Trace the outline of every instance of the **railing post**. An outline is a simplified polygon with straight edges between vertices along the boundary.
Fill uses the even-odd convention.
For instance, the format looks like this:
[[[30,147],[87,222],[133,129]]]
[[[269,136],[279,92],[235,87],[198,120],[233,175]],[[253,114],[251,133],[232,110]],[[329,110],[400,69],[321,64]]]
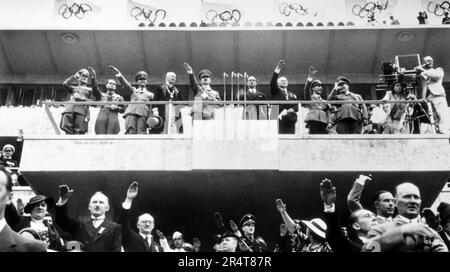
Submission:
[[[301,138],[303,134],[304,127],[303,122],[302,111],[302,107],[301,103],[298,103],[297,120],[297,121],[295,125],[295,136]]]
[[[52,114],[51,113],[49,109],[48,104],[45,103],[44,106],[44,108],[51,123],[54,129],[56,134],[58,135],[62,134],[61,133],[58,126],[55,121]]]

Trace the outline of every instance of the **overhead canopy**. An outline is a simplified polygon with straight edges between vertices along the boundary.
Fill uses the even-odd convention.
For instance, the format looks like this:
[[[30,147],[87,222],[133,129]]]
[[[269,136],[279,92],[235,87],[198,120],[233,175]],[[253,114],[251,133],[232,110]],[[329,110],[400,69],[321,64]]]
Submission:
[[[150,72],[151,83],[162,82],[167,71],[178,73],[179,83],[187,83],[183,62],[189,62],[196,72],[206,67],[214,73],[216,82],[221,82],[223,73],[233,71],[255,75],[260,83],[268,83],[274,67],[279,59],[286,59],[286,69],[281,73],[286,73],[292,83],[304,82],[308,67],[312,64],[318,71],[319,77],[325,82],[333,82],[338,75],[346,75],[352,82],[363,83],[372,83],[379,82],[382,61],[393,61],[395,55],[417,54],[434,56],[436,65],[448,70],[450,62],[450,54],[447,53],[450,42],[450,28],[357,28],[343,29],[339,27],[277,29],[276,27],[267,29],[223,28],[157,28],[146,30],[69,30],[0,30],[0,83],[43,83],[47,84],[60,83],[69,75],[84,67],[91,66],[95,68],[101,80],[114,75],[107,65],[116,65],[131,81],[138,70],[145,70]]]

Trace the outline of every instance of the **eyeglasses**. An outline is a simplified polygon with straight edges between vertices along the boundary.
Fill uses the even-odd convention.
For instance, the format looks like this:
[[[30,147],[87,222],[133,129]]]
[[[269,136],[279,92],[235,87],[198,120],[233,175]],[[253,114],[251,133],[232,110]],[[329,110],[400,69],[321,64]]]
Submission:
[[[4,152],[13,152],[13,150],[4,150]]]

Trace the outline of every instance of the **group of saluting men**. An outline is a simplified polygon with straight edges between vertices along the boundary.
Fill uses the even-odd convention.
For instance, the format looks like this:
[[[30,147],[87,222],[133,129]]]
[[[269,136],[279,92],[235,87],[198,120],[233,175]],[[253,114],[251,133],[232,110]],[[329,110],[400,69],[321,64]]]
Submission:
[[[391,252],[447,252],[450,245],[450,203],[441,202],[436,215],[430,208],[421,209],[421,196],[419,188],[410,182],[404,182],[396,186],[395,197],[391,192],[383,190],[376,193],[373,198],[375,213],[363,207],[360,201],[365,186],[372,180],[371,176],[360,175],[355,181],[351,190],[347,197],[347,203],[351,213],[346,228],[340,225],[339,212],[335,204],[337,198],[336,189],[327,177],[320,184],[320,195],[323,202],[323,211],[320,217],[309,220],[293,219],[287,212],[287,205],[279,198],[275,203],[283,222],[280,226],[280,235],[274,251],[279,252],[366,252],[370,251]],[[155,220],[148,212],[139,216],[136,225],[138,231],[131,229],[130,211],[134,200],[138,194],[138,182],[132,182],[127,190],[125,199],[121,206],[117,223],[105,217],[110,207],[108,198],[103,192],[96,192],[91,198],[88,206],[90,217],[82,219],[74,219],[68,215],[67,206],[73,191],[66,185],[59,186],[59,198],[56,204],[53,198],[42,195],[38,195],[30,199],[24,210],[31,216],[21,216],[10,202],[12,186],[11,177],[5,169],[0,168],[0,252],[57,251],[116,252],[186,252],[211,251],[201,247],[200,239],[194,238],[192,244],[185,242],[182,232],[173,232],[171,244],[161,231],[156,230],[157,239],[152,233],[155,226]],[[213,250],[217,252],[268,252],[267,242],[261,237],[256,235],[256,218],[251,214],[243,215],[238,227],[233,220],[229,220],[229,227],[225,226],[221,213],[215,213],[217,228]],[[48,210],[55,207],[56,221],[59,227],[68,233],[73,240],[65,242],[54,226]]]
[[[160,133],[164,130],[165,114],[165,105],[152,106],[145,104],[130,104],[126,107],[118,102],[124,102],[123,97],[115,93],[117,83],[115,79],[108,79],[105,86],[106,92],[100,91],[97,85],[96,74],[92,67],[88,67],[69,77],[63,84],[66,90],[71,94],[70,101],[86,102],[95,100],[104,102],[111,101],[119,103],[102,105],[95,124],[95,134],[118,134],[120,130],[118,113],[122,113],[125,120],[125,134],[135,134]],[[306,126],[311,134],[325,134],[334,132],[340,134],[359,134],[365,132],[370,122],[371,112],[364,103],[350,103],[330,105],[323,98],[323,83],[314,77],[317,71],[311,66],[304,90],[305,99],[318,102],[308,105],[309,111],[305,119]],[[433,68],[433,59],[428,56],[423,59],[425,65],[416,68],[421,82],[422,91],[420,98],[430,101],[434,111],[436,129],[438,133],[446,133],[448,129],[448,107],[445,95],[445,90],[442,84],[444,73],[442,68]],[[181,91],[175,86],[176,74],[170,71],[166,75],[166,82],[152,91],[147,89],[149,77],[145,71],[141,71],[136,74],[135,80],[137,87],[133,86],[115,66],[109,66],[115,73],[116,78],[130,94],[130,102],[171,101],[182,101]],[[60,128],[68,134],[86,134],[88,127],[89,115],[89,106],[69,104],[64,110],[61,119]],[[219,93],[211,88],[212,72],[206,69],[201,70],[198,75],[199,81],[195,78],[191,65],[185,63],[184,65],[189,76],[190,86],[194,94],[194,100],[201,101],[221,101]],[[384,104],[383,109],[387,114],[388,118],[383,121],[383,133],[405,133],[404,123],[407,112],[406,103]],[[297,95],[288,90],[288,81],[286,77],[279,75],[285,64],[285,60],[280,60],[277,64],[270,82],[270,87],[272,99],[278,101],[298,100]],[[295,134],[295,124],[297,120],[298,104],[281,104],[279,108],[279,134]],[[363,101],[361,96],[350,91],[351,82],[345,77],[340,75],[336,81],[326,100],[351,101]],[[248,91],[243,92],[238,90],[238,99],[250,101],[267,100],[266,93],[257,90],[257,82],[255,76],[250,76],[247,81]],[[407,100],[417,98],[406,91],[406,86],[401,82],[397,81],[392,84],[382,101],[395,100]],[[212,104],[191,107],[191,114],[199,113],[203,120],[214,119],[215,111],[219,106]],[[87,85],[90,78],[90,86]]]

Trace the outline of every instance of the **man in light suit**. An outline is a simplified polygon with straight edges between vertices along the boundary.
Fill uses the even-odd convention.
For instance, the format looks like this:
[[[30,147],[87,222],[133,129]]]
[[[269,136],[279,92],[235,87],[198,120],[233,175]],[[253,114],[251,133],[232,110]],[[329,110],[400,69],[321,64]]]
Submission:
[[[56,221],[59,226],[72,235],[74,239],[82,243],[86,252],[120,252],[122,244],[121,229],[120,225],[105,218],[105,214],[109,209],[109,200],[102,192],[96,192],[91,198],[88,208],[90,212],[90,218],[76,220],[69,217],[67,211],[67,202],[73,191],[66,185],[61,185],[59,188],[59,199],[55,207],[56,215]]]
[[[369,231],[369,242],[363,247],[362,251],[372,251],[375,247],[377,251],[390,252],[448,252],[448,249],[437,232],[424,223],[422,221],[419,214],[421,205],[421,198],[419,188],[412,183],[406,182],[396,186],[396,200],[398,215],[390,222],[375,226]],[[387,243],[380,243],[381,240],[389,242]]]
[[[441,67],[433,68],[433,64],[434,62],[432,57],[428,56],[423,58],[424,66],[422,67],[416,67],[416,71],[420,72],[420,77],[422,85],[422,93],[421,98],[423,99],[427,98],[432,104],[435,110],[435,122],[437,125],[438,133],[449,133],[449,116],[448,107],[447,103],[445,90],[442,84],[444,75],[444,71]]]
[[[0,167],[0,252],[46,252],[46,243],[32,239],[25,238],[13,231],[7,223],[4,217],[6,205],[11,201],[12,181],[9,173],[2,167]]]
[[[122,231],[123,245],[125,252],[162,252],[163,248],[153,239],[153,235],[151,233],[154,227],[154,218],[150,214],[146,213],[142,214],[138,219],[137,226],[139,233],[131,229],[129,215],[132,202],[138,193],[138,182],[133,182],[129,187],[127,191],[127,195],[125,200],[122,205],[120,213],[119,221],[122,226]]]

